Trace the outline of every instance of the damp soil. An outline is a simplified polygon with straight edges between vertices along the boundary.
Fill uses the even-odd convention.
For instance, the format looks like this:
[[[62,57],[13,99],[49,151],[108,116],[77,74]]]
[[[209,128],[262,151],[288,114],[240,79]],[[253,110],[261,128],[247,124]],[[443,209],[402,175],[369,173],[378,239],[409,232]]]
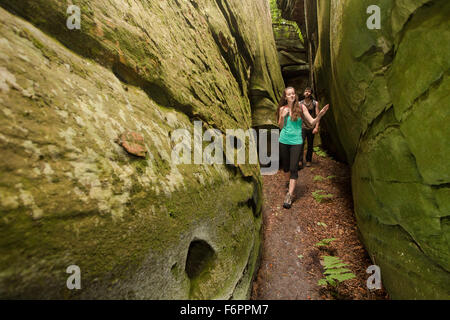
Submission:
[[[264,206],[263,210],[264,220],[263,228],[264,238],[260,267],[253,285],[251,300],[258,300],[377,300],[390,299],[384,289],[370,291],[367,287],[367,279],[371,276],[365,272],[372,263],[361,241],[354,214],[351,190],[350,171],[347,165],[329,158],[319,157],[314,153],[312,167],[305,167],[299,171],[299,177],[291,209],[283,209],[283,201],[287,191],[285,176],[280,170],[276,175],[263,176]],[[347,264],[349,268],[357,277],[343,282],[335,289],[320,286],[316,283],[324,276],[320,258],[325,255],[339,257]],[[323,190],[322,194],[333,195],[328,199],[322,199],[320,203],[312,194],[318,190]],[[320,240],[336,238],[330,245],[323,247],[315,246]]]

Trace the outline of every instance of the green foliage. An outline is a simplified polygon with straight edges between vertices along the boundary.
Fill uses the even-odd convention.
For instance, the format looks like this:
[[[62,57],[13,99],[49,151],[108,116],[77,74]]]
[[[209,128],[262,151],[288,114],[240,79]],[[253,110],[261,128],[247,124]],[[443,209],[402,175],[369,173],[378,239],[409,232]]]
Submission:
[[[325,178],[319,175],[315,175],[317,176],[314,176],[313,181],[321,181],[330,180],[334,178],[336,178],[336,176],[332,175]]]
[[[296,22],[283,19],[281,15],[281,12],[277,4],[277,0],[270,0],[270,9],[272,17],[272,22],[275,24],[285,25],[289,25],[294,27],[302,43],[304,42],[303,36],[299,27]]]
[[[327,246],[332,242],[336,240],[336,238],[331,238],[327,239],[324,239],[317,243],[315,245],[319,247],[322,246]]]
[[[318,281],[318,285],[323,286],[329,285],[336,288],[338,284],[344,281],[355,278],[357,276],[350,271],[352,270],[347,269],[348,264],[341,261],[338,257],[328,256],[322,256],[323,260],[324,272],[323,271],[324,277]]]
[[[325,223],[321,222],[317,222],[317,225],[322,226],[325,228],[327,228],[327,225]]]
[[[329,199],[333,198],[333,194],[325,194],[325,191],[323,190],[317,190],[313,192],[312,191],[312,195],[317,202],[320,203],[325,199]]]
[[[314,147],[313,149],[316,154],[321,157],[325,157],[324,158],[328,157],[327,153],[324,151],[319,148],[321,147]]]

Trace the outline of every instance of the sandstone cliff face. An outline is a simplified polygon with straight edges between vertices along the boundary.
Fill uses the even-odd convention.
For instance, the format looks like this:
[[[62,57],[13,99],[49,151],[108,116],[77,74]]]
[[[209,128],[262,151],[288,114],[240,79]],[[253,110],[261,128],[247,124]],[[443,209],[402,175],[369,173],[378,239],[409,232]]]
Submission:
[[[278,56],[285,86],[292,86],[301,92],[308,85],[309,73],[309,65],[307,61],[306,51],[297,31],[295,27],[288,24],[278,23],[274,22],[273,25],[275,39],[278,52]]]
[[[244,298],[248,295],[260,248],[261,202],[261,183],[258,166],[252,165],[176,165],[170,160],[174,143],[170,136],[175,129],[186,128],[192,133],[192,120],[202,120],[205,128],[228,129],[270,125],[283,84],[274,41],[268,4],[265,0],[251,1],[198,0],[194,1],[124,1],[116,0],[74,1],[81,9],[81,30],[70,30],[66,27],[67,3],[55,0],[1,1],[0,16],[0,145],[2,152],[0,163],[0,297],[5,298],[128,298],[133,299]],[[114,141],[123,131],[133,131],[143,136],[148,153],[145,159],[129,155]],[[72,264],[80,266],[82,290],[69,291],[66,287],[66,268]]]
[[[306,82],[303,81],[301,85],[297,86],[301,88],[301,92],[307,86],[314,88],[314,60],[317,49],[318,36],[317,27],[317,0],[276,0],[277,4],[281,11],[283,18],[295,21],[299,27],[301,31],[303,39],[303,46],[305,49],[305,56],[307,60],[307,65],[308,65]]]
[[[319,49],[315,63],[317,85],[323,103],[332,103],[332,112],[324,120],[328,133],[328,141],[337,146],[337,151],[352,164],[352,185],[357,219],[365,244],[375,264],[380,265],[384,284],[393,298],[450,298],[450,146],[448,142],[450,113],[449,103],[450,29],[449,19],[450,5],[449,1],[403,0],[378,2],[381,12],[381,29],[369,30],[366,25],[368,7],[374,3],[368,0],[348,0],[344,1],[318,1]]]

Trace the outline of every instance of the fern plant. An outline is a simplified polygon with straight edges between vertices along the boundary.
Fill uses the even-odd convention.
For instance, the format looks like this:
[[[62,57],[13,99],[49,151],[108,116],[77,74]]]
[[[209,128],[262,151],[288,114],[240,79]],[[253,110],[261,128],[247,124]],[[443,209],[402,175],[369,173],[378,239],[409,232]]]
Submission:
[[[332,242],[336,240],[336,238],[330,238],[328,239],[324,239],[315,244],[317,247],[326,246],[327,246]]]
[[[324,277],[318,281],[318,285],[323,286],[329,285],[336,288],[341,282],[352,279],[357,276],[347,268],[348,264],[344,263],[338,257],[330,256],[322,256],[323,260],[324,272],[323,271]]]
[[[317,222],[318,227],[319,226],[323,226],[321,227],[327,228],[327,224],[326,224],[323,222]]]
[[[315,175],[317,176],[314,176],[313,181],[321,181],[330,180],[334,178],[336,178],[336,176],[332,175],[328,176],[325,178],[319,175]]]
[[[325,191],[323,190],[317,190],[313,192],[312,191],[312,195],[317,202],[320,203],[325,199],[329,199],[333,198],[333,194],[325,194]]]
[[[316,154],[321,157],[325,157],[324,158],[328,157],[327,153],[324,151],[319,148],[321,147],[314,147],[313,149]]]

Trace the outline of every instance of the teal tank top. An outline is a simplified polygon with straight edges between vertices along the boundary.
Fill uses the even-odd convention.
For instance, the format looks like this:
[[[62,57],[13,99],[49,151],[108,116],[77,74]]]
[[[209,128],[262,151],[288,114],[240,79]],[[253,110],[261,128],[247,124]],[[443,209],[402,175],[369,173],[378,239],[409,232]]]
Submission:
[[[303,143],[302,136],[302,119],[299,117],[296,121],[292,121],[290,117],[291,116],[286,116],[284,122],[284,126],[280,134],[279,142],[288,145],[299,145]]]

